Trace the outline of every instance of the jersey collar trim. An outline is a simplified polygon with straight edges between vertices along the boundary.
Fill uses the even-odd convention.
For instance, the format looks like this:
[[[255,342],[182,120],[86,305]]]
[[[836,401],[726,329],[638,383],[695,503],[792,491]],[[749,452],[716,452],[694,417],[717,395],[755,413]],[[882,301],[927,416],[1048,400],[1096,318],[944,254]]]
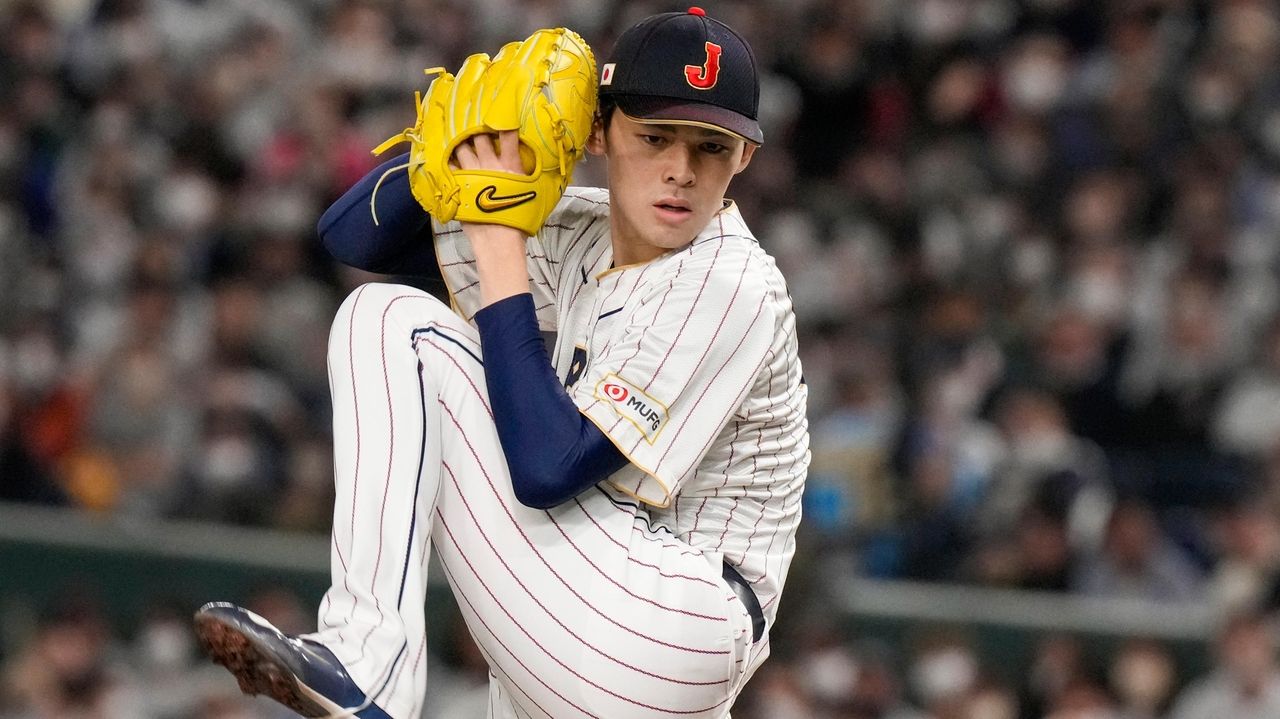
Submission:
[[[665,258],[684,249],[700,240],[710,237],[724,234],[722,221],[726,217],[737,219],[740,223],[740,215],[735,201],[725,198],[721,207],[712,218],[712,222],[687,244],[681,247],[668,250],[655,258],[645,261],[618,266],[612,266],[596,274],[594,279],[599,280],[609,275],[621,272],[630,269],[641,267]],[[712,226],[714,222],[716,226]]]

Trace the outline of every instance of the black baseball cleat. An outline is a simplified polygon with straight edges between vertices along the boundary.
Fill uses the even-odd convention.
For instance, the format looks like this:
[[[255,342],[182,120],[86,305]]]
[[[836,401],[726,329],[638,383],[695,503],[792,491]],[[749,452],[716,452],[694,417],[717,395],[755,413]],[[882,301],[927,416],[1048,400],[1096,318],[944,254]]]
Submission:
[[[194,615],[195,632],[203,649],[216,662],[227,668],[236,678],[242,691],[252,695],[262,694],[273,699],[305,717],[357,717],[361,719],[390,719],[389,715],[366,697],[330,650],[319,642],[292,637],[281,632],[260,616],[233,604],[214,602],[201,607]]]

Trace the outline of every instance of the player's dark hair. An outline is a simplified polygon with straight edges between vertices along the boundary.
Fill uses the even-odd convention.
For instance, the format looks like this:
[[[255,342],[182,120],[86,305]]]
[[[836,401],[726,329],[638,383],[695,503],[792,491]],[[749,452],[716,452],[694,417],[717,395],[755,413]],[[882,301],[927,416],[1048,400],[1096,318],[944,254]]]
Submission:
[[[603,130],[607,133],[610,126],[613,113],[617,106],[616,100],[609,97],[600,97],[598,101],[597,110],[597,115],[601,121]]]

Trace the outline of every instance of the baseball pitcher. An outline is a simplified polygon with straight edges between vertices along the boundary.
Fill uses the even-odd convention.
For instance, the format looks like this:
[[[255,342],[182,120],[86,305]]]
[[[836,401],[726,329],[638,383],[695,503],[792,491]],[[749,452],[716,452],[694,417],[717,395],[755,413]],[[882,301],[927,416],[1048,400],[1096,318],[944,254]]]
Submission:
[[[195,615],[203,646],[248,692],[267,694],[305,716],[418,717],[428,685],[424,611],[427,559],[433,548],[491,673],[489,716],[575,718],[726,717],[742,686],[769,653],[769,636],[793,552],[809,455],[802,379],[791,303],[782,277],[724,193],[764,141],[757,119],[760,80],[750,47],[734,30],[694,9],[649,17],[626,31],[600,67],[581,38],[564,29],[543,30],[493,56],[474,55],[454,74],[440,71],[417,105],[417,122],[387,144],[408,143],[408,152],[378,168],[339,199],[320,219],[320,235],[335,258],[378,273],[441,273],[451,293],[451,307],[412,287],[366,284],[349,295],[333,322],[328,354],[334,415],[336,501],[332,534],[332,585],[322,602],[317,633],[292,638],[234,604],[208,604]],[[569,188],[570,172],[584,151],[606,158],[608,188]]]

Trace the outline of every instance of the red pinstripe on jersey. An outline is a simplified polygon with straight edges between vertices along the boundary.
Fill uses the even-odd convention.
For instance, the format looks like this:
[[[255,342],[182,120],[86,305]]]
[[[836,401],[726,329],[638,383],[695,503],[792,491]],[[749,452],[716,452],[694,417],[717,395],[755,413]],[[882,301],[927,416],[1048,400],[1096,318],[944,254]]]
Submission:
[[[566,587],[571,587],[542,555],[514,519],[508,502],[502,501],[499,490],[457,417],[447,407],[441,405],[461,436],[469,451],[484,475],[501,508],[511,521],[511,525],[520,535],[533,551],[534,555],[548,567]],[[440,351],[445,359],[464,379],[478,403],[482,406],[487,415],[492,419],[492,410],[488,403],[485,393],[480,390],[476,378],[461,365],[445,348],[431,340],[425,340],[427,344]],[[696,617],[719,620],[719,617],[708,617],[677,608],[666,607],[650,599],[638,596],[626,589],[629,595],[665,610]],[[608,582],[620,586],[614,578],[588,561]],[[586,555],[579,546],[566,536],[567,544],[585,559]],[[549,521],[563,536],[565,533],[559,522],[548,516]],[[605,533],[598,522],[591,521],[603,536]],[[706,653],[695,649],[689,649],[697,653]]]
[[[378,547],[372,573],[371,586],[376,587],[383,554],[383,542],[385,535],[384,524],[386,516],[386,505],[391,487],[392,462],[395,455],[395,443],[396,435],[390,382],[387,364],[387,317],[395,305],[407,298],[414,298],[409,295],[402,295],[392,299],[384,308],[380,320],[382,378],[386,396],[388,400],[385,404],[388,415],[388,442],[386,476],[382,484],[383,490],[378,515]],[[379,614],[379,625],[385,622],[385,617],[378,594],[374,593],[375,605]],[[377,627],[373,625],[366,633],[361,642],[361,656],[369,639]],[[360,475],[358,460],[355,481],[358,485]],[[357,438],[361,434],[357,424]],[[353,501],[353,517],[355,504]],[[360,416],[357,409],[356,417]]]
[[[677,429],[684,429],[690,419],[694,416],[693,413],[706,396],[711,389],[711,385],[707,385],[693,402],[693,409],[684,415],[683,420]],[[735,346],[732,352],[728,353],[724,361],[715,373],[717,374],[734,359],[733,355],[740,350],[748,335],[744,333]],[[729,312],[732,307],[733,301],[737,296],[736,290],[734,296],[730,301],[723,316],[717,325],[711,341],[712,345],[718,337],[724,326],[724,321],[728,316]],[[708,348],[699,358],[692,373],[689,373],[691,377],[696,374],[707,357],[710,351],[708,344]],[[759,321],[761,313],[764,308],[764,302],[762,301],[756,310],[756,312],[751,322],[753,324]],[[659,460],[659,464],[664,460],[669,453],[671,447],[669,445],[667,450]],[[677,395],[678,396],[683,396],[683,390],[688,388],[688,381]],[[704,452],[715,438],[711,438],[703,447]],[[753,383],[755,374],[753,372],[748,379],[748,384]],[[745,391],[746,387],[738,391],[739,396]],[[674,345],[668,353],[669,354],[674,350]],[[745,268],[742,274],[745,275]]]
[[[653,569],[658,572],[659,576],[670,579],[684,579],[715,587],[715,583],[703,578],[673,573],[665,573],[660,566],[652,563],[648,563],[629,555],[626,560],[635,565]],[[598,522],[583,506],[581,502],[575,499],[575,505],[580,508],[587,519],[604,533]],[[606,538],[620,549],[626,550],[626,545],[612,536],[605,534]]]
[[[501,600],[485,583],[482,575],[470,561],[466,560],[466,554],[462,553],[464,562],[475,578],[485,589],[490,599],[499,606],[515,628],[542,650],[544,657],[552,661],[577,679],[602,692],[632,705],[661,713],[661,715],[683,715],[702,714],[723,705],[728,701],[729,696],[710,706],[687,709],[669,706],[663,707],[614,691],[608,687],[591,679],[578,670],[571,664],[548,650],[525,626],[525,617],[519,617],[506,610]],[[496,632],[493,637],[524,668],[529,671],[528,665],[509,649]],[[596,716],[568,700],[551,686],[542,682],[551,691],[571,705],[590,716]],[[453,541],[447,520],[442,513],[437,512],[437,521]],[[475,606],[466,591],[458,593],[474,610]],[[656,676],[649,672],[644,672],[619,661],[633,671],[638,671],[648,676]],[[676,682],[691,685],[706,685],[706,682]],[[455,542],[454,546],[461,551],[461,547]],[[486,621],[485,626],[490,627]]]
[[[624,359],[618,369],[619,374],[623,373],[632,359],[639,355],[640,348],[644,343],[646,332],[647,334],[647,326],[641,329],[636,351],[632,356]],[[661,315],[667,299],[674,288],[674,283],[667,283],[661,299],[657,307],[653,313],[653,317]],[[683,267],[683,261],[676,268],[675,274],[679,275]]]
[[[542,677],[541,673],[533,670],[511,651],[502,639],[503,633],[496,632],[476,608],[471,599],[466,593],[458,593],[458,597],[471,611],[472,621],[477,623],[487,631],[491,640],[500,646],[542,687],[585,716],[601,719],[599,716],[586,710],[566,697]],[[498,667],[510,681],[512,686],[523,687],[524,683],[512,679],[507,669],[502,669],[503,663],[486,651],[487,661],[491,667]],[[446,566],[445,571],[454,587],[458,584],[455,574]],[[554,716],[525,693],[525,697],[530,699],[535,705],[549,717]]]
[[[649,390],[662,371],[672,354],[671,350],[680,344],[681,339],[689,323],[689,319],[696,315],[699,303],[701,302],[706,285],[705,281],[694,299],[693,303],[675,336],[668,345],[669,349],[654,371],[652,375],[644,386],[644,390]],[[720,252],[723,243],[719,243],[716,248],[715,257],[707,271],[708,275],[714,271]],[[704,345],[708,352],[711,344],[715,340],[713,335],[712,340]],[[723,316],[720,321],[723,322]]]
[[[722,684],[724,681],[692,681],[666,676],[637,667],[604,651],[576,632],[542,601],[520,576],[495,545],[462,492],[456,474],[449,465],[445,464],[445,470],[463,500],[475,530],[485,539],[486,544],[492,552],[492,556],[538,608],[559,627],[585,647],[603,658],[614,662],[629,669],[666,682],[695,686]],[[516,617],[509,612],[500,598],[491,591],[481,575],[477,573],[476,578],[490,595],[493,600],[512,621],[521,624],[521,631],[542,648],[523,623],[530,621],[530,617]],[[437,511],[438,518],[446,532],[453,539],[448,519]],[[457,544],[460,554],[474,573],[475,568],[469,558],[469,553]],[[584,601],[584,605],[602,616],[607,616],[597,607]],[[547,652],[549,656],[563,666],[563,661]],[[715,651],[698,651],[697,653],[715,654]],[[616,625],[616,620],[608,620]],[[652,640],[661,641],[645,636]]]
[[[649,598],[640,596],[622,584],[589,558],[569,536],[555,519],[549,517],[550,524],[555,527],[579,556],[604,580],[620,588],[631,597],[671,613],[685,616],[721,622],[721,618],[690,611],[679,607],[666,606]],[[543,553],[514,518],[510,506],[499,500],[499,507],[504,511],[517,535],[527,544],[534,557],[538,559],[562,585],[582,601],[588,607],[621,628],[623,624],[610,617],[582,597],[571,582],[547,560]],[[493,493],[500,497],[501,493],[475,447],[462,429],[461,423],[446,405],[443,410],[461,434],[461,438],[474,459]],[[680,646],[659,641],[647,635],[637,633],[637,635],[671,647],[695,653],[713,654],[718,652]]]

